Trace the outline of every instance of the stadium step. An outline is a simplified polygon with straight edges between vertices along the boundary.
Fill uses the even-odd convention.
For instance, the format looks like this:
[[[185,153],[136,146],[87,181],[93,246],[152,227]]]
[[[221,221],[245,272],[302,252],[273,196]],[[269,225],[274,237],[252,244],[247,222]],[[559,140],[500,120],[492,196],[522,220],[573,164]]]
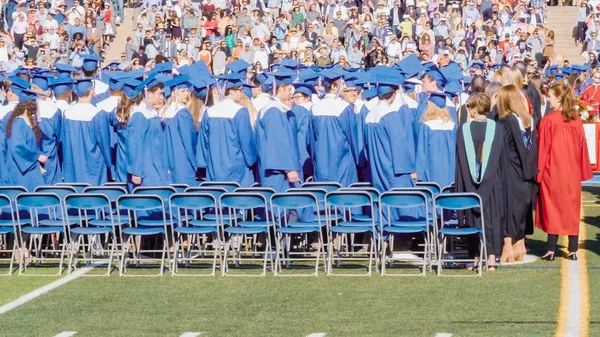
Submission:
[[[133,14],[133,8],[125,8],[125,12],[124,19],[120,26],[117,27],[114,40],[111,44],[106,53],[104,57],[104,65],[108,64],[116,59],[120,60],[121,53],[125,51],[125,47],[126,43],[128,37],[133,35],[133,22],[132,18]]]
[[[569,6],[555,7],[548,7],[549,9],[546,22],[548,27],[555,32],[555,53],[562,55],[565,60],[569,60],[573,64],[580,64],[585,62],[584,58],[581,54],[581,46],[575,46],[574,38],[577,24],[578,8],[577,6]]]

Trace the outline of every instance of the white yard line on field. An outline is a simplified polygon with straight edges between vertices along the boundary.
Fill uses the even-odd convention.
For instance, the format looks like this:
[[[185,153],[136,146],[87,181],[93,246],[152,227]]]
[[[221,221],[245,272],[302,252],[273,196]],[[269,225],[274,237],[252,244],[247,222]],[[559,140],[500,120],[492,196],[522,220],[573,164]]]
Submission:
[[[451,337],[454,335],[450,333],[438,333],[434,336],[437,337]]]
[[[65,331],[60,333],[53,337],[69,337],[73,336],[78,333],[75,331]]]
[[[306,336],[307,337],[322,337],[326,336],[326,333],[312,333]]]
[[[185,332],[181,334],[180,337],[197,337],[201,335],[203,333],[201,332]]]
[[[93,266],[79,269],[67,276],[61,278],[51,283],[22,296],[17,299],[2,306],[0,306],[0,315],[5,313],[18,307],[46,293],[67,283],[76,279],[92,270]]]

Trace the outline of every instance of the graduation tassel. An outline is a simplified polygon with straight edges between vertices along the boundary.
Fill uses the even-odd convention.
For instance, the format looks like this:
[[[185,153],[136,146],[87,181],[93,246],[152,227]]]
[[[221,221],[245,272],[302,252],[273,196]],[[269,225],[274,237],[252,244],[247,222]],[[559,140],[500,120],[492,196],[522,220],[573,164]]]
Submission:
[[[275,97],[276,95],[276,81],[275,77],[273,77],[272,84],[272,90],[271,90],[272,92],[271,97]]]
[[[207,85],[206,88],[206,94],[204,100],[204,106],[205,108],[208,102],[208,97],[210,90],[210,86]]]

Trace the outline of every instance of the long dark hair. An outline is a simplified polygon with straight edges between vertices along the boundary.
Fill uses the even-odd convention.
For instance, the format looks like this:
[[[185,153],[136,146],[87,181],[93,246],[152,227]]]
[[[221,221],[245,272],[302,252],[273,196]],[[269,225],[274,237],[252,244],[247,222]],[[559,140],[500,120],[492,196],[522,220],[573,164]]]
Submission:
[[[127,126],[129,119],[131,115],[131,110],[133,106],[138,104],[142,101],[143,97],[140,95],[134,98],[131,98],[126,95],[123,95],[119,102],[116,114],[119,122],[123,127]]]
[[[16,118],[26,114],[29,119],[33,131],[36,139],[36,143],[40,143],[42,133],[39,125],[37,116],[38,110],[38,106],[36,100],[29,100],[17,104],[14,109],[8,122],[6,128],[6,137],[10,138],[12,134],[12,126]]]

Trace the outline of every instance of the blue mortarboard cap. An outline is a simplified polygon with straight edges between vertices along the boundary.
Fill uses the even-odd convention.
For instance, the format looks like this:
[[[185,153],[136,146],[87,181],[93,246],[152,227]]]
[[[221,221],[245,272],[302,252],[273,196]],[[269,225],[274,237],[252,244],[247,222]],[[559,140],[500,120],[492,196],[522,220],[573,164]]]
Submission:
[[[555,74],[558,70],[558,65],[552,65],[548,67],[545,72],[545,75],[548,76],[551,74]]]
[[[179,89],[183,89],[187,88],[188,90],[191,86],[191,84],[189,81],[189,77],[186,75],[181,75],[176,77],[175,77],[166,82],[165,81],[165,86],[176,90]]]
[[[59,96],[68,91],[71,90],[71,87],[74,82],[72,79],[68,78],[58,78],[56,79],[50,79],[48,82],[49,87],[53,90],[55,95]]]
[[[442,108],[446,107],[446,104],[447,94],[440,92],[431,92],[429,97],[428,100],[438,107]]]
[[[580,65],[573,65],[572,68],[575,73],[579,73],[584,72],[588,70],[589,66],[588,67]]]
[[[134,98],[139,96],[141,89],[140,85],[142,82],[136,79],[132,78],[127,78],[122,81],[123,83],[123,91],[126,96],[130,98]]]
[[[569,66],[565,67],[562,68],[562,73],[566,75],[569,75],[573,73],[573,68]]]
[[[377,89],[375,88],[371,89],[365,90],[362,92],[362,97],[364,100],[368,100],[372,99],[372,98],[377,96]]]
[[[98,68],[99,62],[103,62],[103,58],[93,54],[86,54],[82,56],[83,60],[82,68],[89,71],[93,70]]]
[[[451,81],[447,83],[445,87],[445,93],[450,95],[453,97],[457,96],[458,95],[462,92],[462,85],[457,81]]]
[[[319,74],[322,79],[324,85],[326,86],[330,86],[336,81],[337,81],[343,77],[344,73],[341,71],[337,69],[326,69],[322,71]]]
[[[89,89],[93,88],[93,84],[92,79],[88,78],[80,78],[75,80],[75,85],[74,90],[77,95],[80,96],[84,95]]]
[[[308,84],[302,83],[295,83],[294,86],[296,92],[302,93],[310,97],[314,92],[313,90],[314,86]]]
[[[26,101],[29,100],[33,100],[37,98],[38,96],[39,95],[35,92],[27,89],[23,89],[15,93],[18,97],[20,102]]]
[[[280,68],[281,67],[291,70],[296,70],[300,64],[300,61],[288,59],[283,59],[280,64]]]
[[[194,93],[197,97],[205,97],[207,94],[209,90],[211,85],[215,84],[215,79],[211,77],[197,77],[193,78],[190,78],[189,81],[192,86],[192,89]]]
[[[10,86],[11,91],[17,93],[17,92],[25,89],[29,89],[30,85],[31,84],[27,81],[22,79],[22,78],[16,76],[12,76],[7,79],[13,83]]]
[[[121,63],[122,62],[117,61],[113,61],[104,67],[103,69],[114,70],[118,70]]]
[[[272,77],[265,73],[259,73],[255,75],[257,76],[256,77],[263,87],[263,90],[270,90],[272,86]]]
[[[413,77],[423,71],[423,66],[418,58],[415,54],[410,54],[395,64],[395,67],[401,71],[405,76],[407,78]]]
[[[227,89],[239,87],[243,87],[244,81],[244,77],[239,74],[235,74],[230,74],[218,76],[217,77],[217,85],[222,88]]]
[[[231,73],[238,74],[245,74],[251,65],[247,62],[243,60],[240,59],[226,65],[226,69],[231,71]]]
[[[152,73],[164,73],[169,74],[172,72],[173,68],[173,62],[163,62],[155,65],[154,68],[149,72]]]
[[[470,67],[471,68],[478,68],[483,70],[485,67],[484,63],[477,61],[473,61]]]
[[[31,83],[35,84],[37,86],[43,91],[49,90],[48,89],[48,80],[53,77],[52,75],[45,73],[40,73],[33,75],[31,78]]]
[[[384,95],[392,91],[397,89],[402,83],[405,80],[401,77],[390,74],[391,75],[378,76],[375,81],[377,88],[377,95]]]
[[[562,73],[559,73],[555,74],[555,79],[558,80],[562,79],[562,78],[566,75]]]
[[[275,78],[275,83],[282,83],[291,84],[297,79],[298,75],[295,71],[288,70],[283,68],[278,71],[279,72],[271,73],[270,75]]]
[[[415,88],[416,88],[416,84],[409,82],[405,82],[403,85],[403,89],[405,93],[409,94],[413,92],[414,92]]]
[[[441,69],[442,75],[443,74],[447,81],[457,81],[463,77],[463,72],[459,64],[455,62],[450,62],[450,63]]]
[[[57,77],[62,78],[67,77],[71,77],[71,74],[79,72],[74,67],[68,64],[62,64],[56,63],[55,66],[57,73]]]
[[[139,68],[137,69],[125,72],[124,74],[128,74],[126,78],[133,78],[139,81],[142,81],[144,77],[144,70],[143,68]]]
[[[426,70],[425,74],[430,75],[440,88],[443,88],[447,81],[447,80],[444,75],[438,67],[434,65],[432,65]]]

